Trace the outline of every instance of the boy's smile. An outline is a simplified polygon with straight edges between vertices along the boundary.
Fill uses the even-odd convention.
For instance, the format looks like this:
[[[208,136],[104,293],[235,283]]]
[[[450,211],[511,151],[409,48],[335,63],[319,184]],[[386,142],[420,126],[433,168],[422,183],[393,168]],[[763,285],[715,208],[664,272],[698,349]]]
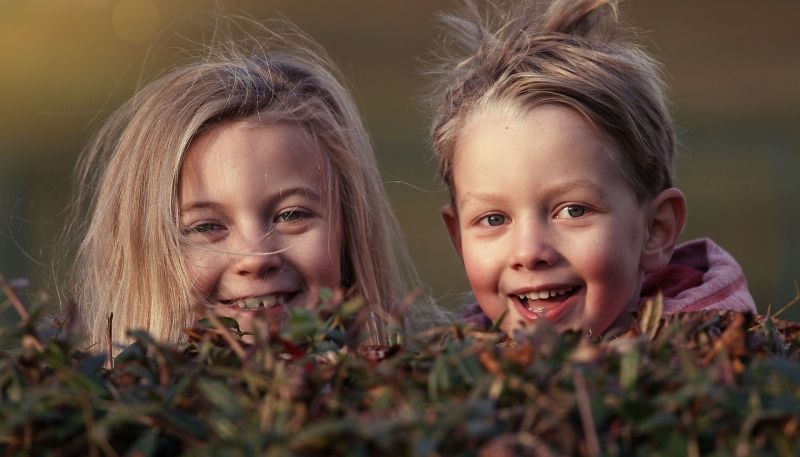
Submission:
[[[517,325],[543,318],[561,328],[590,328],[597,334],[607,330],[625,310],[637,303],[643,269],[641,259],[647,236],[648,207],[639,203],[614,161],[614,145],[575,110],[557,105],[544,105],[524,113],[506,104],[475,113],[466,122],[456,144],[453,164],[454,206],[445,207],[443,214],[451,236],[462,259],[474,294],[485,313],[494,321],[508,311],[501,328],[510,334]]]
[[[573,300],[580,288],[576,286],[549,286],[526,292],[524,290],[512,293],[510,298],[514,301],[518,312],[529,320],[533,320],[539,318],[545,318],[551,322],[558,322],[562,316],[563,313],[569,310]]]

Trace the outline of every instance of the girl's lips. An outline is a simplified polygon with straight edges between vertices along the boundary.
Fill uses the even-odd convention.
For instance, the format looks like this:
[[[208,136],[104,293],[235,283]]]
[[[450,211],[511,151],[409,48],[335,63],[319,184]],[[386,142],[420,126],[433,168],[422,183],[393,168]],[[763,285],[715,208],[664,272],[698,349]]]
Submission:
[[[272,309],[281,306],[289,306],[292,301],[299,295],[299,292],[291,292],[289,293],[278,293],[247,297],[240,298],[232,300],[220,300],[220,304],[230,307],[246,311],[255,311],[265,309]]]
[[[523,301],[518,294],[512,294],[510,297],[520,315],[529,321],[533,321],[540,318],[544,318],[551,323],[556,323],[567,315],[574,307],[578,299],[578,294],[581,290],[580,286],[574,288],[575,290],[568,294],[560,295],[544,300],[527,300]]]

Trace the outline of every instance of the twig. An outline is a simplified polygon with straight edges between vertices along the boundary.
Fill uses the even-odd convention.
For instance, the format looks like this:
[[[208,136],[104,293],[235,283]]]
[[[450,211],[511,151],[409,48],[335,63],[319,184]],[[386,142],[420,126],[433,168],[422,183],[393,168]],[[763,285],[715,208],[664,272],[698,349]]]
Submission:
[[[68,300],[67,308],[64,314],[64,319],[59,325],[59,331],[64,330],[67,337],[70,338],[75,334],[75,329],[78,319],[77,315],[77,311],[78,305],[74,300]]]
[[[599,442],[593,420],[585,379],[580,369],[575,369],[573,373],[573,380],[575,387],[576,398],[582,425],[586,439],[588,450],[588,454],[593,457],[600,456],[600,451]]]
[[[517,441],[518,443],[531,449],[533,455],[547,457],[560,457],[564,455],[551,449],[544,440],[531,433],[522,433],[517,436]]]
[[[776,318],[790,307],[800,302],[800,288],[799,288],[797,283],[795,283],[796,293],[795,297],[788,303],[785,305],[780,309],[773,315],[770,317]]]
[[[246,352],[238,341],[231,334],[227,327],[225,327],[214,313],[207,310],[205,310],[205,315],[223,338],[230,346],[239,358],[244,361],[246,357]]]
[[[22,302],[18,296],[2,274],[0,274],[0,287],[8,298],[11,303],[12,304],[22,320],[22,321],[26,321],[29,319],[29,315]]]
[[[114,360],[112,350],[113,333],[112,329],[113,317],[113,312],[111,312],[108,317],[107,322],[107,332],[106,336],[107,354],[107,360],[106,365],[109,370],[114,370]]]

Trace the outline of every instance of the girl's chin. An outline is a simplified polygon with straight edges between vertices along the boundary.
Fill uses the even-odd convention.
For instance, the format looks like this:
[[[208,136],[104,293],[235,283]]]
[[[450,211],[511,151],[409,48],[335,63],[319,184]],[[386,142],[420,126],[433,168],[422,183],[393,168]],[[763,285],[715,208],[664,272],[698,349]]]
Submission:
[[[281,327],[286,318],[286,308],[282,305],[278,305],[270,308],[248,309],[244,309],[234,306],[221,304],[212,307],[214,313],[218,316],[231,318],[237,321],[238,327],[241,332],[251,334],[258,333],[263,335],[267,335],[274,332]],[[245,342],[249,339],[246,335]]]

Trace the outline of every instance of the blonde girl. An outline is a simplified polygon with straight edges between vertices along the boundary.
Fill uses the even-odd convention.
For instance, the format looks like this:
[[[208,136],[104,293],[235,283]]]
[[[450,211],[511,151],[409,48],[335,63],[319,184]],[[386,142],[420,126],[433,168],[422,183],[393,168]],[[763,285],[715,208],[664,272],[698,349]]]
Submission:
[[[82,235],[74,267],[73,287],[82,320],[93,345],[103,340],[111,312],[113,341],[124,341],[127,329],[143,328],[159,339],[180,340],[183,329],[194,322],[196,304],[235,308],[299,306],[313,302],[322,288],[335,288],[363,297],[372,312],[361,333],[364,344],[386,344],[385,314],[396,312],[415,276],[385,195],[372,148],[356,108],[322,49],[291,27],[283,26],[280,32],[268,31],[259,37],[216,44],[200,62],[180,66],[145,86],[106,121],[84,153],[79,166],[79,209],[74,228]]]

